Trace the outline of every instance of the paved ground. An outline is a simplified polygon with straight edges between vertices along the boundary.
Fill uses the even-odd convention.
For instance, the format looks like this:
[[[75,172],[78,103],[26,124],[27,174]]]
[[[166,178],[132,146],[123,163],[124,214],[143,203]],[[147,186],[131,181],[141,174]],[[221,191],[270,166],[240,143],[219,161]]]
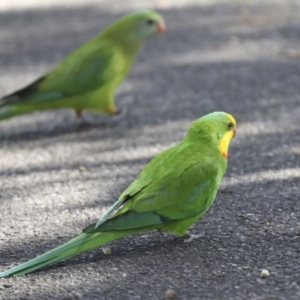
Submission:
[[[178,299],[300,299],[299,226],[300,207],[300,5],[298,0],[269,0],[262,6],[259,1],[230,0],[218,1],[136,1],[121,8],[117,1],[75,1],[74,5],[66,0],[67,5],[59,7],[58,1],[44,1],[40,8],[36,1],[2,0],[0,23],[0,96],[25,85],[51,67],[70,51],[127,11],[142,4],[159,9],[166,19],[169,32],[163,37],[154,37],[144,48],[128,79],[118,91],[119,106],[132,105],[132,109],[126,119],[114,125],[106,116],[88,116],[95,120],[96,126],[82,127],[71,111],[51,111],[23,116],[0,123],[0,271],[25,261],[68,240],[97,218],[116,198],[153,156],[181,139],[193,120],[211,111],[224,110],[234,114],[238,120],[238,135],[232,144],[228,172],[215,202],[210,210],[194,228],[195,232],[205,231],[205,237],[188,245],[170,235],[166,238],[155,232],[128,238],[111,243],[112,255],[104,255],[100,248],[26,277],[0,279],[0,299],[164,299],[165,291],[170,287],[176,291]],[[269,278],[261,279],[259,274],[264,267],[272,274]],[[79,170],[82,165],[87,171]]]

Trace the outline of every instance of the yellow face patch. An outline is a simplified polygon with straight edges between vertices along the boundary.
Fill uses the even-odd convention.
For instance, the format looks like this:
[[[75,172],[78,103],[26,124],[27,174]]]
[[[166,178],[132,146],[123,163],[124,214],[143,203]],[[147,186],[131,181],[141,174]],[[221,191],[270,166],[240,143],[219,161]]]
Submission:
[[[222,137],[220,141],[219,148],[220,151],[222,156],[226,158],[228,157],[228,150],[231,139],[235,136],[235,133],[236,121],[232,115],[228,114],[227,114],[230,121],[234,124],[234,128],[231,130],[225,133],[223,137]]]

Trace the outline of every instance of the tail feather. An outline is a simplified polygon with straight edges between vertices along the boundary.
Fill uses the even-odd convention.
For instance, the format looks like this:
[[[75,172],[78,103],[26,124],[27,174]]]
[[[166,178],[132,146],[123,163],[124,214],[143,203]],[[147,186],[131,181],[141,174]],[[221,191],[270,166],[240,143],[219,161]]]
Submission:
[[[10,105],[6,106],[1,106],[0,104],[0,121],[11,117],[15,115],[15,113],[13,111],[12,107]]]
[[[95,248],[103,245],[114,240],[133,234],[139,233],[148,230],[145,228],[141,228],[135,229],[121,231],[99,232],[90,234],[88,233],[84,233],[78,236],[66,243],[54,249],[47,252],[46,253],[18,266],[12,268],[4,272],[0,273],[0,278],[11,276],[18,276],[30,273],[39,269],[53,264],[60,261],[71,257],[81,253]]]
[[[0,105],[14,104],[14,103],[18,101],[22,98],[26,98],[26,97],[31,95],[38,90],[40,84],[45,80],[45,76],[39,78],[27,86],[16,91],[10,94],[5,96],[1,99],[0,100]]]
[[[58,108],[66,108],[68,107],[73,108],[74,104],[71,102],[66,102],[60,100],[64,95],[60,92],[54,91],[44,92],[36,93],[30,96],[30,95],[26,98],[19,97],[18,95],[11,95],[0,99],[0,121],[6,119],[19,115],[39,110],[53,109]]]
[[[7,103],[1,103],[2,98],[1,100],[0,98],[0,121],[22,114],[33,111],[34,110],[32,107],[28,106],[17,106],[13,104]]]

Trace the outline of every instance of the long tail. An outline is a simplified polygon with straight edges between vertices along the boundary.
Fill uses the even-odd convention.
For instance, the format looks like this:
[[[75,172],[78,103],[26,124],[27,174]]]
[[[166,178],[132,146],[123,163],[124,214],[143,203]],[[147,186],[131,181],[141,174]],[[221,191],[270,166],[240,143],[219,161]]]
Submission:
[[[30,273],[43,267],[48,266],[60,261],[71,257],[81,253],[95,248],[103,245],[114,240],[133,234],[139,233],[144,231],[148,229],[137,228],[139,229],[134,229],[118,231],[114,231],[91,233],[83,233],[66,243],[54,249],[49,251],[44,254],[18,266],[12,268],[4,272],[0,273],[0,278],[11,276],[20,276],[25,274]]]
[[[13,117],[13,116],[27,112],[26,110],[24,111],[21,109],[16,109],[15,104],[19,102],[17,101],[20,101],[20,96],[18,95],[18,91],[12,94],[8,95],[7,95],[2,98],[0,98],[0,121],[5,119]]]
[[[15,104],[17,104],[24,101],[29,95],[29,97],[35,94],[41,82],[42,83],[45,79],[45,77],[41,77],[29,85],[12,93],[1,98],[0,99],[0,121],[14,116],[17,115],[32,111],[35,109],[23,107],[19,108],[15,107]]]
[[[19,115],[37,110],[32,107],[28,106],[17,106],[13,104],[5,104],[7,103],[1,104],[1,100],[3,99],[0,99],[0,121]]]
[[[11,106],[4,106],[0,107],[0,121],[14,116],[15,114],[15,113],[12,108]]]

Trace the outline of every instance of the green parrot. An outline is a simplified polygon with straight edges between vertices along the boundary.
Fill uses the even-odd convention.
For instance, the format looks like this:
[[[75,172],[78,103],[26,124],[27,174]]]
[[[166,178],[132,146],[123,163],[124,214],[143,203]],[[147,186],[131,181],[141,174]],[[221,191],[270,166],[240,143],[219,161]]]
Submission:
[[[153,229],[157,229],[163,232],[184,236],[188,228],[200,218],[212,203],[216,195],[222,178],[226,170],[227,164],[227,155],[230,142],[236,133],[236,121],[231,115],[224,112],[215,112],[204,116],[193,123],[184,139],[178,144],[162,152],[152,159],[139,175],[120,196],[118,200],[103,215],[96,224],[92,224],[84,229],[83,233],[66,243],[29,261],[4,272],[0,273],[0,278],[12,275],[17,276],[29,273],[41,268],[123,237]]]
[[[156,33],[161,33],[165,31],[165,24],[163,18],[155,12],[148,10],[140,10],[129,14],[122,18],[105,29],[97,36],[78,48],[67,56],[63,61],[43,76],[24,88],[4,97],[0,101],[0,120],[12,117],[21,114],[39,110],[59,108],[73,108],[79,116],[86,110],[114,115],[119,113],[114,103],[114,94],[116,89],[124,79],[129,71],[138,52],[145,40]]]

